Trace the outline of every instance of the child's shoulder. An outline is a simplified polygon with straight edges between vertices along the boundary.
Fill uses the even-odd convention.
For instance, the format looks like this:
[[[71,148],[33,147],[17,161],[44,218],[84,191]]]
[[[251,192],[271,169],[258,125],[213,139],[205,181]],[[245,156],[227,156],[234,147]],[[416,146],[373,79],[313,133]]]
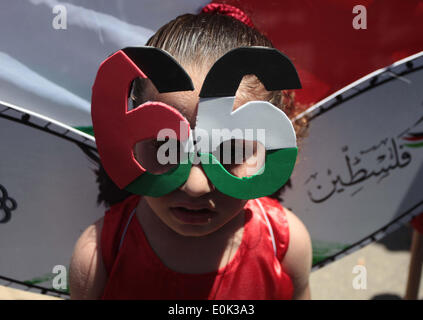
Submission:
[[[294,286],[294,298],[308,298],[309,294],[308,280],[312,262],[312,249],[310,237],[306,227],[296,215],[290,210],[286,208],[276,199],[268,197],[263,197],[252,201],[248,206],[255,211],[263,211],[267,214],[263,215],[263,219],[267,219],[271,226],[275,241],[277,256],[286,273],[290,276]]]
[[[75,245],[70,264],[69,278],[70,282],[69,285],[70,289],[71,299],[96,299],[101,296],[107,277],[102,258],[101,251],[101,234],[104,218],[101,218],[94,223],[86,228],[77,241]]]
[[[113,242],[115,237],[119,231],[123,221],[131,210],[135,207],[139,200],[138,196],[131,196],[126,199],[112,206],[106,211],[105,216],[99,219],[84,230],[75,245],[70,265],[70,290],[72,299],[96,299],[101,297],[107,278],[107,270],[103,256],[102,247],[110,242]],[[103,238],[107,243],[102,243],[103,228],[107,232],[107,236]]]
[[[294,298],[308,298],[309,292],[308,282],[312,264],[312,246],[309,233],[302,221],[292,212],[288,209],[284,208],[289,227],[290,239],[288,249],[284,258],[283,263],[285,270],[290,276],[294,284],[295,291],[294,294]]]

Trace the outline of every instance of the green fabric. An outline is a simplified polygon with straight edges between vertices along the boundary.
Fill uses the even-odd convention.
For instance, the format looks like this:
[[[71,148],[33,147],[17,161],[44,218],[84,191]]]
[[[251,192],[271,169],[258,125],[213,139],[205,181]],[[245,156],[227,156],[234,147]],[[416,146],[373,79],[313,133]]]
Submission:
[[[186,163],[182,163],[163,174],[154,174],[146,172],[140,176],[126,187],[125,190],[135,194],[145,195],[155,197],[160,197],[171,192],[181,186],[188,178],[192,165],[190,161]]]
[[[76,129],[92,136],[94,136],[94,134],[93,127],[91,126],[76,126],[78,127],[73,127]]]
[[[423,147],[423,142],[419,142],[421,143],[411,144],[405,144],[405,146],[413,148],[416,148]]]

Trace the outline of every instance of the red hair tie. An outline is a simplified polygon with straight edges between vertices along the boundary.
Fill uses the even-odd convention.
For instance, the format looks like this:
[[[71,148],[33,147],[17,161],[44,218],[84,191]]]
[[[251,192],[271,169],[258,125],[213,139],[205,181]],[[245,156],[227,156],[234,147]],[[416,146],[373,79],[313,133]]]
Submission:
[[[223,15],[230,16],[240,21],[246,25],[252,28],[254,28],[254,24],[253,24],[251,19],[249,18],[247,14],[238,8],[235,7],[227,4],[217,3],[211,3],[207,5],[202,9],[202,13],[218,13]]]

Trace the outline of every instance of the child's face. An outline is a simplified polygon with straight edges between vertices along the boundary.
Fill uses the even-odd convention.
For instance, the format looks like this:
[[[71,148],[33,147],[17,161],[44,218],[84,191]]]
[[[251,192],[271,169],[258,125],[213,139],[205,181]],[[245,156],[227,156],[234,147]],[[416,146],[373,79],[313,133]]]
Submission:
[[[186,236],[203,236],[215,232],[241,212],[247,201],[230,197],[218,191],[206,176],[200,164],[192,166],[188,179],[182,186],[172,192],[161,197],[153,197],[145,196],[147,203],[162,222],[177,233]],[[165,93],[161,94],[149,83],[146,89],[146,99],[152,101],[160,101],[174,107],[185,116],[190,123],[191,128],[195,127],[199,99],[198,94],[208,70],[204,71],[185,67],[193,82],[195,90],[191,91]],[[264,147],[254,141],[251,147],[253,152],[248,163],[232,165],[230,172],[239,177],[247,176],[248,167],[262,168],[265,160],[265,154]],[[250,100],[264,100],[264,87],[258,82],[259,89],[248,86],[244,86],[242,81],[235,100],[234,110]],[[149,164],[142,161],[142,153],[149,147],[143,141],[135,146],[135,157],[148,169]],[[257,92],[255,96],[246,92]]]

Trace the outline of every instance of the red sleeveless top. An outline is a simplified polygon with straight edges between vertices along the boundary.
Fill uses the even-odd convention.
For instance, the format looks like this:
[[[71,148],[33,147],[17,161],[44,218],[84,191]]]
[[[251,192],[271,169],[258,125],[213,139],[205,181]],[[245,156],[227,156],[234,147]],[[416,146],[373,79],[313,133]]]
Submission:
[[[141,226],[134,212],[141,196],[135,195],[112,207],[106,212],[101,236],[101,250],[108,277],[102,299],[189,299],[196,300],[200,299],[233,300],[268,299],[291,299],[293,292],[292,282],[281,263],[287,250],[289,242],[289,230],[286,215],[282,207],[277,200],[266,197],[248,201],[244,208],[245,212],[245,223],[241,244],[231,261],[224,267],[214,272],[198,274],[187,274],[174,271],[165,266],[150,246]]]

